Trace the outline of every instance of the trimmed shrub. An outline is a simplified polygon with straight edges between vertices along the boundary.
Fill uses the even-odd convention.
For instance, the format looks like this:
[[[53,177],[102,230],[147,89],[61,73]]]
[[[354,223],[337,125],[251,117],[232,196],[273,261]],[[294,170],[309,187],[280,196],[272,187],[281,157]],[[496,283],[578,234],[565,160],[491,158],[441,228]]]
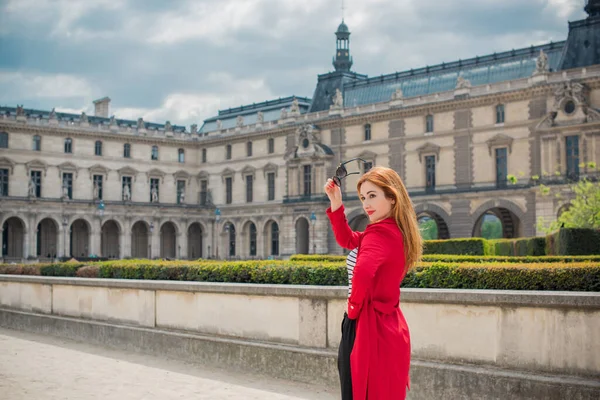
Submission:
[[[514,240],[510,239],[497,239],[495,240],[488,240],[489,244],[492,249],[491,253],[497,256],[514,256],[515,254],[514,244]]]
[[[546,254],[553,255],[595,255],[600,254],[600,230],[590,229],[566,228],[562,228],[557,232],[546,237]]]
[[[55,276],[72,277],[76,276],[76,271],[84,265],[80,263],[74,262],[66,262],[64,263],[56,263],[44,265],[40,266],[40,272],[42,276]]]
[[[98,278],[99,276],[99,267],[96,265],[87,265],[77,269],[75,273],[75,276],[83,278]]]
[[[487,240],[482,238],[468,238],[464,239],[432,240],[425,241],[424,244],[423,254],[449,254],[472,255],[487,255],[491,254],[490,246]]]
[[[25,275],[40,275],[40,265],[34,264],[24,264],[26,265],[18,264],[0,264],[0,274]]]
[[[455,264],[435,263],[428,267],[421,267],[410,270],[401,287],[424,288],[488,289],[501,290],[586,291],[600,291],[600,264],[576,263],[555,265],[549,264],[495,264],[488,265],[474,264]]]

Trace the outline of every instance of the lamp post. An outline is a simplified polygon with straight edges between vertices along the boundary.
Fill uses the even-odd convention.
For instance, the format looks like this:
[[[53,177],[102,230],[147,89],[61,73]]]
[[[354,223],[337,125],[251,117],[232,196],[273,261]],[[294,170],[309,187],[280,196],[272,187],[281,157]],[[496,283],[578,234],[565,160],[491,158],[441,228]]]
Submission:
[[[313,254],[316,254],[316,250],[315,233],[315,227],[317,218],[315,213],[313,211],[310,216],[310,219],[312,227],[312,234],[313,250]]]
[[[149,250],[149,257],[148,257],[151,261],[152,257],[152,241],[153,237],[154,225],[152,221],[149,226],[150,231]]]
[[[219,225],[221,214],[221,212],[219,208],[217,207],[215,211],[216,231],[216,259],[219,259]]]

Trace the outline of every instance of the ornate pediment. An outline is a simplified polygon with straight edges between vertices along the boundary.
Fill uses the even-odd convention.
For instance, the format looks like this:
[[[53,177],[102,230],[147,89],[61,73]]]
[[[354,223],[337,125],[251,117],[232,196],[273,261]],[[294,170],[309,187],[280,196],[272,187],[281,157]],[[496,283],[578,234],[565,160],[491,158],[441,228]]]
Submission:
[[[191,176],[189,173],[183,170],[180,170],[174,173],[175,182],[177,182],[179,180],[185,180],[189,185],[189,183]]]
[[[102,165],[96,164],[89,168],[90,179],[93,175],[107,175],[110,170]]]
[[[163,182],[164,184],[164,179],[165,173],[158,169],[154,168],[145,173],[147,177],[147,182],[150,182],[150,179],[153,178],[159,178],[162,184]]]
[[[13,161],[6,157],[0,157],[0,168],[7,168],[9,171],[11,175],[12,175],[14,171],[14,167],[15,163]]]
[[[137,176],[139,172],[139,171],[129,166],[125,166],[117,171],[121,179],[124,176],[129,176],[133,177],[134,181],[137,180]]]
[[[230,177],[232,178],[232,182],[235,178],[235,171],[230,168],[225,168],[221,173],[222,178],[222,182],[225,182],[225,178]]]
[[[439,161],[440,146],[429,142],[427,142],[422,146],[417,149],[417,151],[419,155],[419,161],[422,162],[422,156],[424,155],[428,155],[435,154],[436,156],[436,161]]]
[[[242,176],[250,175],[254,176],[255,174],[256,168],[253,167],[249,165],[246,166],[241,170]]]
[[[202,180],[208,180],[209,178],[209,174],[205,171],[200,171],[196,176],[199,181]]]
[[[276,177],[278,172],[278,167],[276,164],[272,163],[267,163],[263,168],[264,174],[263,174],[265,178],[267,175],[267,173],[274,172]]]
[[[57,166],[59,171],[59,178],[61,177],[63,173],[74,173],[76,179],[78,174],[78,169],[76,165],[70,162],[65,162]]]
[[[295,145],[288,149],[284,157],[288,161],[293,159],[310,157],[327,155],[327,152],[321,143],[321,137],[320,130],[315,125],[309,124],[305,124],[298,128],[295,133]]]
[[[356,157],[361,158],[367,161],[375,161],[377,154],[371,151],[367,150],[366,150],[362,152]]]
[[[512,151],[513,138],[507,135],[503,134],[498,134],[486,141],[488,148],[490,156],[492,155],[492,149],[498,147],[508,147],[509,155]]]
[[[44,172],[44,177],[46,174],[48,165],[43,161],[36,159],[31,161],[30,161],[25,164],[28,174],[29,175],[32,170],[43,170]]]

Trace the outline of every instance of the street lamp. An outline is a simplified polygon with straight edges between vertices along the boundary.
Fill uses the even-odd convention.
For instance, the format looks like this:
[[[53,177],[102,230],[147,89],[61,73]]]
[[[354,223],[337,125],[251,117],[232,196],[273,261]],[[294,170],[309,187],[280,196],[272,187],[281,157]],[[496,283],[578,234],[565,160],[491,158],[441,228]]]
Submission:
[[[316,254],[316,248],[315,235],[315,231],[314,233],[317,218],[315,213],[313,211],[310,216],[310,219],[312,227],[312,232],[313,250],[313,254]]]
[[[215,211],[216,231],[216,259],[219,259],[219,225],[221,214],[221,212],[219,208],[217,207]]]

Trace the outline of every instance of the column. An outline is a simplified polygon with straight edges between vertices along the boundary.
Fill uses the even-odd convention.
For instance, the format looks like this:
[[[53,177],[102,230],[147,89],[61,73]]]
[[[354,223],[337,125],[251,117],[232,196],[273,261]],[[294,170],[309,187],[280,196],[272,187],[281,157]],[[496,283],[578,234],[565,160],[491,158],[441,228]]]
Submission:
[[[188,233],[186,229],[185,231],[179,234],[178,237],[178,245],[181,246],[180,254],[177,256],[181,259],[188,259]]]
[[[4,255],[4,249],[3,245],[4,243],[4,239],[3,235],[4,235],[3,231],[3,227],[1,225],[0,228],[0,259],[3,259]]]
[[[23,259],[27,259],[29,255],[30,237],[29,230],[25,229],[24,231],[23,238]]]

